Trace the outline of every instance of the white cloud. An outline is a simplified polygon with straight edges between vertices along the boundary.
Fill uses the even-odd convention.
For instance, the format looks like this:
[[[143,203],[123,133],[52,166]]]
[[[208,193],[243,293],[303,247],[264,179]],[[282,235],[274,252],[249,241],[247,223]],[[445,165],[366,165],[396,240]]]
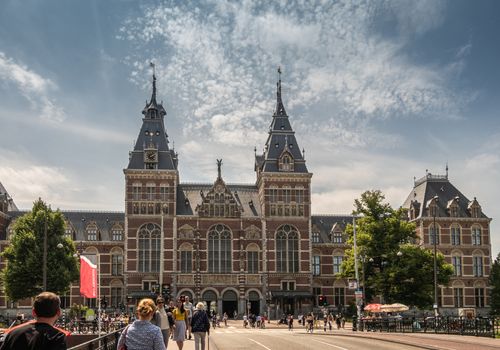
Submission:
[[[13,59],[8,57],[2,52],[0,52],[0,78],[5,82],[9,82],[15,85],[19,91],[30,103],[33,110],[38,113],[39,117],[44,120],[51,122],[62,122],[65,118],[65,114],[62,108],[56,104],[50,96],[50,92],[57,89],[57,85],[49,79],[43,77],[22,64],[16,63]]]
[[[474,95],[455,90],[450,83],[463,61],[463,56],[441,66],[419,65],[403,54],[412,34],[419,35],[440,26],[444,17],[444,1],[423,1],[416,5],[409,1],[375,3],[370,1],[323,2],[319,1],[306,4],[300,1],[273,3],[262,1],[246,1],[239,3],[220,1],[203,3],[187,1],[172,7],[164,5],[146,7],[144,16],[126,21],[119,36],[137,45],[136,56],[127,59],[133,68],[131,79],[143,84],[138,73],[147,69],[150,58],[157,62],[160,90],[169,93],[169,100],[182,100],[175,107],[184,120],[184,133],[203,136],[221,143],[234,144],[236,140],[251,145],[255,143],[254,130],[265,130],[272,112],[276,66],[284,65],[283,92],[286,106],[289,113],[301,108],[307,112],[314,108],[317,132],[326,124],[347,127],[351,130],[342,133],[342,140],[350,144],[372,145],[377,142],[372,133],[373,129],[366,126],[365,120],[417,117],[422,118],[456,117]],[[392,17],[398,24],[401,35],[390,39],[373,30],[375,21]],[[221,116],[224,116],[224,125],[220,125]]]

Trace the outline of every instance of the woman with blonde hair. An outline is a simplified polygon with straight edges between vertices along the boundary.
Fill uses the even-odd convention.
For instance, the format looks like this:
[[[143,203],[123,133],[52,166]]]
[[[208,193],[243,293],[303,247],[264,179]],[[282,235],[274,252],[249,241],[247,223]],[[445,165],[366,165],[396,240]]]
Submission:
[[[124,329],[119,339],[117,348],[121,349],[123,345],[126,345],[127,350],[166,350],[163,339],[161,329],[150,322],[156,310],[154,300],[146,298],[141,300],[138,305],[136,311],[138,319]]]

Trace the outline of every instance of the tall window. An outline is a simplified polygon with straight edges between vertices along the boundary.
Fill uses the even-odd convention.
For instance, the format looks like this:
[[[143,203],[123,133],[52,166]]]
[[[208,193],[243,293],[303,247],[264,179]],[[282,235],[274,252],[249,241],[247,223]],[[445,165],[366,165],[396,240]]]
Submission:
[[[138,237],[139,237],[138,248],[139,246],[138,259],[139,266],[138,268],[139,272],[158,272],[160,265],[160,228],[158,225],[150,223],[144,225],[140,228]]]
[[[123,231],[121,227],[113,227],[112,232],[112,240],[115,241],[122,241],[123,239]]]
[[[181,250],[180,253],[180,259],[181,273],[191,273],[193,269],[192,266],[192,250]]]
[[[320,233],[318,232],[312,232],[312,243],[320,243]]]
[[[123,302],[123,291],[122,287],[111,287],[111,307],[116,308],[120,307],[120,306]]]
[[[147,184],[146,187],[146,199],[149,200],[154,200],[155,189],[155,185],[153,184]]]
[[[338,306],[341,305],[345,305],[345,289],[344,287],[336,288],[338,287],[334,288],[334,305]]]
[[[160,187],[160,200],[166,202],[168,200],[169,188],[167,184],[161,184]]]
[[[432,224],[429,228],[429,244],[434,245],[434,244],[439,245],[439,226],[437,225]]]
[[[336,274],[342,273],[341,272],[341,266],[343,259],[343,257],[341,256],[333,256],[333,273]]]
[[[332,242],[335,243],[343,243],[343,239],[342,232],[338,231],[334,232],[333,231],[332,238]]]
[[[484,307],[485,305],[485,293],[484,288],[475,288],[475,306],[478,307]]]
[[[451,244],[454,245],[459,245],[461,244],[460,233],[460,227],[458,226],[452,226],[451,229]]]
[[[278,200],[278,189],[276,188],[270,188],[269,190],[270,198],[270,202],[272,203],[276,203]]]
[[[231,233],[229,228],[221,224],[217,224],[209,231],[208,238],[208,264],[209,262],[208,271],[214,273],[226,273],[232,271],[231,264],[232,264],[231,253]]]
[[[247,251],[247,272],[250,273],[258,273],[259,269],[259,261],[258,256],[259,258],[259,252],[254,250],[249,250],[251,251]]]
[[[472,227],[472,244],[475,245],[481,245],[481,228],[476,226],[474,227]]]
[[[478,277],[483,276],[483,260],[482,256],[474,256],[473,259],[473,273],[475,277]]]
[[[319,276],[321,272],[320,265],[320,256],[318,255],[314,255],[312,261],[313,276]]]
[[[112,264],[112,269],[111,271],[113,276],[118,276],[123,274],[123,256],[122,254],[117,252],[113,252],[111,256]]]
[[[134,184],[132,187],[132,199],[135,200],[140,200],[141,190],[141,184]]]
[[[462,269],[461,256],[452,256],[452,263],[454,270],[454,276],[461,276],[462,274]]]
[[[463,307],[463,288],[453,288],[454,294],[453,292],[454,300],[454,306],[457,307]]]
[[[287,187],[284,187],[283,190],[283,201],[286,203],[290,203],[291,201],[291,195],[292,191],[291,188]]]
[[[90,241],[96,241],[97,239],[97,226],[93,224],[92,224],[88,226],[86,230],[87,236],[87,240]]]
[[[298,233],[295,228],[289,225],[283,225],[278,229],[276,237],[277,270],[279,272],[299,272],[299,257],[298,259],[299,250]]]

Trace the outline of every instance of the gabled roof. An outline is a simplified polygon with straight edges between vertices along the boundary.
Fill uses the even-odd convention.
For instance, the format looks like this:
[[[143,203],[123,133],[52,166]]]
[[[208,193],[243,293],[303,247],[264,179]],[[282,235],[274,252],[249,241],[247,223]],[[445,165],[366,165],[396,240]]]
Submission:
[[[449,216],[448,208],[450,201],[454,201],[457,203],[458,217],[471,217],[471,212],[467,209],[471,202],[471,201],[456,188],[449,180],[447,175],[432,175],[431,173],[427,173],[423,178],[414,181],[414,187],[403,204],[404,208],[410,209],[412,205],[418,208],[419,210],[417,218],[428,216],[426,210],[430,202],[436,195],[438,199],[437,204],[437,211],[436,216],[443,217]],[[481,218],[488,218],[485,214],[481,212]]]
[[[311,215],[311,224],[313,228],[313,232],[315,229],[319,230],[320,236],[320,243],[330,243],[330,233],[338,228],[343,232],[348,224],[352,224],[353,216],[347,215]]]
[[[278,166],[278,159],[287,148],[293,159],[294,165],[292,173],[308,173],[303,155],[297,143],[296,138],[283,104],[281,93],[281,77],[277,84],[277,99],[276,106],[271,124],[269,130],[269,135],[265,145],[264,153],[261,155],[256,155],[255,162],[255,169],[264,172],[281,172]],[[281,75],[281,69],[277,70]]]
[[[116,223],[124,229],[124,220],[125,216],[123,212],[108,212],[86,211],[66,211],[62,210],[61,212],[64,216],[68,223],[74,231],[73,239],[76,241],[87,241],[86,229],[89,224],[93,223],[97,226],[99,233],[100,241],[112,241],[112,235],[111,230]],[[8,213],[13,219],[15,219],[29,212],[25,210],[23,211],[12,211]]]
[[[4,207],[6,207],[7,211],[14,211],[18,210],[18,209],[13,200],[1,182],[0,183],[0,209]],[[4,203],[4,205],[1,204]]]

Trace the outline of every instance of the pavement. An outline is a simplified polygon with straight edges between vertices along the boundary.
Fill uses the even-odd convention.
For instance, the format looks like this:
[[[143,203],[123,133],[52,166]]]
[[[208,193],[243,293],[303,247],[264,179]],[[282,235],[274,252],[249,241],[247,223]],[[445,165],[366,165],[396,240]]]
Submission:
[[[413,345],[425,349],[433,350],[444,349],[468,350],[483,349],[500,349],[500,339],[481,337],[439,334],[429,333],[395,333],[373,332],[353,332],[351,323],[346,323],[345,328],[339,330],[335,328],[331,331],[324,332],[322,327],[316,329],[314,334],[323,335],[372,338],[407,345]],[[273,319],[270,323],[266,323],[266,329],[287,329],[286,325],[279,325]],[[228,328],[243,328],[243,320],[230,320],[228,323]],[[194,340],[185,340],[183,350],[194,350]],[[170,339],[168,349],[177,350],[177,344]],[[302,328],[296,321],[294,325],[296,330]],[[219,328],[213,331],[213,333],[217,333]],[[223,324],[220,329],[224,329]]]

